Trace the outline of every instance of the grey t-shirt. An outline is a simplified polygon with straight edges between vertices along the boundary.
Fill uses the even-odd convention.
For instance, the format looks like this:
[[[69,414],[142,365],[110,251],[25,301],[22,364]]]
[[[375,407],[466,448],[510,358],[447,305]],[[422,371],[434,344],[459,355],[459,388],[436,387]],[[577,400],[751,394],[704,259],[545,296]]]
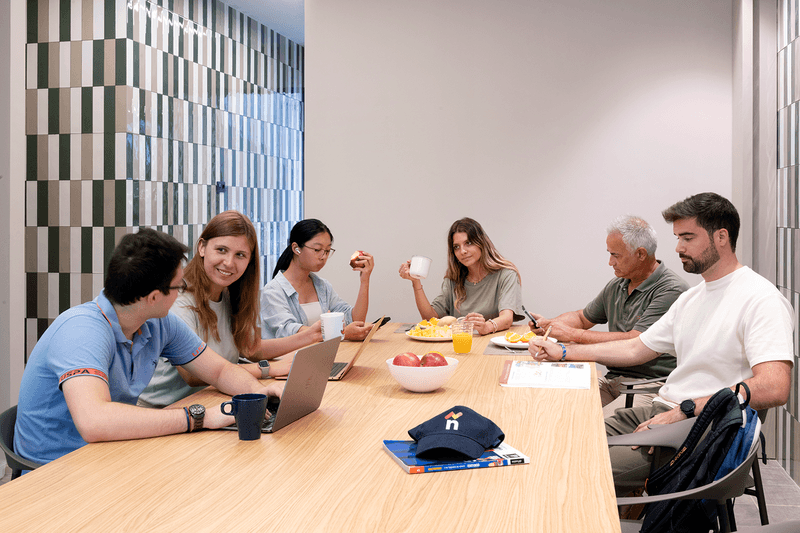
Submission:
[[[630,280],[622,278],[614,278],[604,288],[584,309],[584,316],[591,322],[598,324],[608,323],[608,330],[614,332],[626,332],[634,330],[644,332],[666,312],[679,295],[689,288],[688,283],[660,262],[654,273],[628,295],[628,287]],[[645,379],[666,377],[676,366],[675,356],[670,354],[662,354],[654,359],[643,364],[629,367],[608,367],[608,377],[625,376]]]
[[[517,273],[510,269],[501,269],[486,276],[476,284],[465,282],[466,299],[460,303],[459,310],[455,310],[455,295],[454,284],[452,280],[445,278],[442,283],[441,294],[435,298],[431,305],[439,317],[450,315],[460,317],[472,312],[480,313],[486,319],[497,318],[502,310],[509,309],[514,313],[514,320],[520,320],[524,318],[521,308],[522,304],[521,289]]]

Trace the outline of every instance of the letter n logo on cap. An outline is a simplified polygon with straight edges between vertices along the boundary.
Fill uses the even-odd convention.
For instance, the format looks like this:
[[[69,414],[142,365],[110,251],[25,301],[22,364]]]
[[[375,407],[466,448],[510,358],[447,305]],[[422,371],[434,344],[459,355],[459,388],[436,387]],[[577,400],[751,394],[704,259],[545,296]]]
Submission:
[[[446,425],[445,430],[451,430],[458,431],[459,424],[457,420],[463,413],[458,413],[456,414],[451,411],[450,413],[445,416],[446,421]]]

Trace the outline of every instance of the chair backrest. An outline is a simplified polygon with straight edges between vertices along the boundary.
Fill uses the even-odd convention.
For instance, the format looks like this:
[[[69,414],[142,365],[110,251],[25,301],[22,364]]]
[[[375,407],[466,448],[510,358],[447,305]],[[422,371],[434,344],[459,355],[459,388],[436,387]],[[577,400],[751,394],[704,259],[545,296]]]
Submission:
[[[20,456],[14,452],[14,431],[17,413],[17,407],[16,405],[3,412],[0,416],[0,444],[6,457],[8,465],[12,470],[12,480],[20,476],[22,470],[32,470],[37,468],[41,465]]]
[[[744,461],[725,476],[706,485],[678,493],[675,493],[676,499],[711,499],[720,502],[733,498],[739,497],[744,493],[744,489],[753,484],[749,474],[753,461],[757,460],[758,446],[759,440],[757,436]]]

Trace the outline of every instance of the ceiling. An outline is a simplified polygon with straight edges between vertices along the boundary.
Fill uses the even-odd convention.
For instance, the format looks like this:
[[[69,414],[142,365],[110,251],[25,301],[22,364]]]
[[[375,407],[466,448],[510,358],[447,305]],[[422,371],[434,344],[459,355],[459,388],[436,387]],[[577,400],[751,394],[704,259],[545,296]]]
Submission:
[[[224,3],[283,35],[296,43],[304,44],[304,0],[223,0]]]

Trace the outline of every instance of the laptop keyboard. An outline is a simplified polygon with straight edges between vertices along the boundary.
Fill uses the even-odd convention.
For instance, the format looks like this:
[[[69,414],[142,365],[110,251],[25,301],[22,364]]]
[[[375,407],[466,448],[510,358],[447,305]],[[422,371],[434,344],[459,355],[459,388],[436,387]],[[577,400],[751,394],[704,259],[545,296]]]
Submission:
[[[345,362],[337,362],[339,363],[334,363],[334,364],[330,373],[330,376],[333,377],[339,374],[340,371],[344,369],[347,365],[347,363]]]
[[[275,397],[269,397],[267,405],[267,410],[270,415],[269,417],[266,417],[262,423],[262,429],[267,430],[271,429],[275,419],[280,403],[280,399]]]

